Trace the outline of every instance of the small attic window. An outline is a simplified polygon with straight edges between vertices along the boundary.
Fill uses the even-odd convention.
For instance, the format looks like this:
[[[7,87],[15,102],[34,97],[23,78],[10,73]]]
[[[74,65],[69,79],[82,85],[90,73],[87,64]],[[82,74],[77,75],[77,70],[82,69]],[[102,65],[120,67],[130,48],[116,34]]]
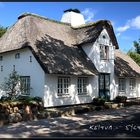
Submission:
[[[4,60],[3,59],[3,56],[0,56],[0,61]]]
[[[20,57],[20,53],[16,53],[15,55],[15,59],[19,59]]]
[[[106,37],[105,35],[102,36],[104,40]]]

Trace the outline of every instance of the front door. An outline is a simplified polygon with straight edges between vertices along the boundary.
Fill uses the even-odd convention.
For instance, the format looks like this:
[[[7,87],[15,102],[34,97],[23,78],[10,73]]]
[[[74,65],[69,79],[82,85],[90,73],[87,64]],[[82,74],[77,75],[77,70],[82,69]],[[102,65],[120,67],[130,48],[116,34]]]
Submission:
[[[110,74],[105,73],[101,73],[99,76],[99,97],[104,98],[108,100],[110,99]]]

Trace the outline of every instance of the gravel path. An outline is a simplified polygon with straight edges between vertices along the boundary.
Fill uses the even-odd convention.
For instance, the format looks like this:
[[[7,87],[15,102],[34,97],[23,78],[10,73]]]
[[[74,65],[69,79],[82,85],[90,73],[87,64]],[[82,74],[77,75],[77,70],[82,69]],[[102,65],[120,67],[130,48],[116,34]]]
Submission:
[[[0,138],[21,138],[52,137],[105,137],[140,137],[140,105],[133,105],[135,106],[126,107],[118,109],[110,109],[106,110],[89,112],[84,114],[77,115],[66,117],[59,117],[55,118],[45,119],[34,121],[15,123],[16,124],[6,125],[0,128]]]

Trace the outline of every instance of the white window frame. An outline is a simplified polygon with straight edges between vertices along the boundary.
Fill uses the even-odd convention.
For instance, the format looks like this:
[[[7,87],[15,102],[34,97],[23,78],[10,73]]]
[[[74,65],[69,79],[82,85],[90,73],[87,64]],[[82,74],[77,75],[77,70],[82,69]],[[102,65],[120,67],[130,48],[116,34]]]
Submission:
[[[23,87],[23,92],[21,89],[21,94],[26,95],[30,95],[30,91],[31,87],[30,88],[31,81],[30,76],[20,76],[20,81],[21,81],[20,85],[22,89]]]
[[[69,91],[70,81],[70,77],[65,77],[59,76],[58,78],[57,91],[57,95],[60,96],[65,96],[69,95]]]
[[[132,91],[136,90],[136,79],[134,78],[130,78],[129,85],[130,90]]]
[[[108,60],[109,58],[109,46],[101,44],[100,45],[100,60]]]
[[[88,77],[78,77],[77,82],[77,89],[78,95],[85,95],[89,92],[87,90],[88,82]]]
[[[126,79],[124,78],[119,78],[118,83],[118,88],[120,92],[125,92],[126,88]]]

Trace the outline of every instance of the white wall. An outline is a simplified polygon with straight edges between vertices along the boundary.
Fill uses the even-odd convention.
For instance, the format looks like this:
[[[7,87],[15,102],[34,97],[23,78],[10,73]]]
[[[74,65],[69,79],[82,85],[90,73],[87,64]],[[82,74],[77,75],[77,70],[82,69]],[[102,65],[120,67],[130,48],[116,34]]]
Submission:
[[[0,54],[1,55],[3,56],[3,61],[0,61],[0,67],[3,66],[3,71],[1,72],[0,70],[0,83],[1,85],[4,81],[4,78],[9,76],[8,75],[12,72],[13,68],[13,65],[15,65],[15,69],[18,73],[19,75],[26,76],[30,76],[31,80],[31,96],[38,96],[43,97],[44,91],[44,79],[45,75],[44,72],[37,61],[34,57],[30,50],[27,48],[25,49],[19,50],[6,53]],[[20,53],[20,59],[15,59],[15,55],[16,53]],[[30,56],[32,56],[32,62],[28,61],[30,60]]]
[[[123,96],[127,96],[129,98],[133,98],[140,97],[140,79],[136,79],[136,90],[130,90],[129,84],[130,80],[130,78],[128,78],[124,77],[126,82],[126,88],[124,92],[120,92],[119,89],[118,77],[116,75],[116,93],[117,91],[116,97],[118,95]]]
[[[90,43],[82,46],[83,50],[85,51],[88,56],[92,61],[95,65],[95,66],[100,73],[109,73],[110,75],[110,87],[111,99],[115,98],[114,97],[114,95],[116,91],[115,92],[115,88],[116,84],[115,86],[114,71],[114,53],[115,45],[114,47],[107,32],[105,28],[101,33],[98,38],[95,42],[96,43]],[[103,44],[109,46],[109,60],[100,60],[100,44]],[[103,36],[107,37],[104,40]]]
[[[97,88],[98,83],[97,76],[93,76],[89,77],[89,85],[87,86],[88,94],[86,95],[78,95],[77,88],[77,76],[69,76],[70,78],[70,84],[69,91],[70,95],[67,97],[63,97],[57,96],[57,86],[58,76],[64,76],[62,75],[52,75],[46,74],[45,82],[45,86],[44,101],[44,106],[47,107],[55,106],[68,105],[77,104],[86,103],[90,103],[92,100],[92,98],[97,96],[98,86]]]
[[[64,13],[61,19],[61,22],[70,23],[71,25],[71,26],[75,27],[80,25],[85,24],[84,18],[82,14],[73,12],[73,11],[69,12]]]

